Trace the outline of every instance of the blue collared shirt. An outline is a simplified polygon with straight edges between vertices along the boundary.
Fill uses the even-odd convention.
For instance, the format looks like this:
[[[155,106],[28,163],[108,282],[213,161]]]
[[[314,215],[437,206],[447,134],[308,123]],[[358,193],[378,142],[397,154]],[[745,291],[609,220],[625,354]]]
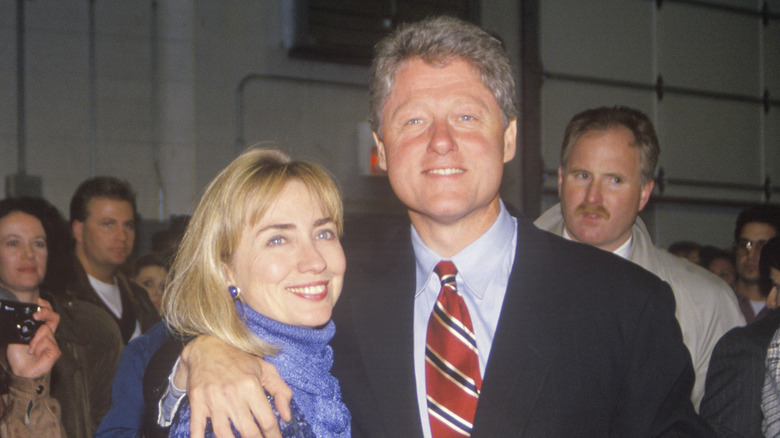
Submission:
[[[480,371],[484,375],[515,255],[517,236],[517,219],[511,216],[502,202],[500,213],[493,225],[475,241],[450,259],[459,271],[456,278],[457,287],[468,307],[476,337],[479,356]],[[439,293],[441,285],[437,275],[432,271],[438,262],[445,259],[426,246],[413,226],[411,236],[416,259],[416,290],[414,306],[414,362],[418,403],[425,438],[431,437],[426,401],[425,360],[424,356],[428,321]]]

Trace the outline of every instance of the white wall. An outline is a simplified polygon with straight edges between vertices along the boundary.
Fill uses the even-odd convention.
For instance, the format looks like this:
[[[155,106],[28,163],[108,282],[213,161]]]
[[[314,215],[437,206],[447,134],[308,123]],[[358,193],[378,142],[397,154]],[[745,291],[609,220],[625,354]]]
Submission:
[[[761,97],[767,88],[775,99],[780,92],[780,22],[773,20],[764,28],[759,18],[665,0],[659,9],[656,2],[607,0],[576,2],[561,0],[541,0],[540,5],[541,52],[543,69],[550,72],[638,84],[654,84],[660,74],[666,87],[679,87],[731,95]],[[542,153],[546,169],[557,169],[564,127],[574,114],[588,108],[605,105],[626,105],[645,111],[656,124],[661,146],[660,166],[668,178],[747,185],[762,185],[766,176],[771,176],[777,187],[780,176],[780,108],[774,106],[766,115],[761,104],[693,96],[667,91],[661,98],[652,90],[551,79],[545,82],[542,89]],[[692,240],[724,247],[731,245],[735,219],[741,207],[739,203],[763,201],[763,193],[759,191],[682,186],[670,184],[665,189],[643,214],[654,230],[656,243],[664,247],[677,240]],[[710,3],[759,10],[763,2],[752,0],[719,1]],[[780,0],[768,1],[770,11],[780,11]],[[556,188],[555,177],[545,182],[548,193]],[[544,198],[547,206],[557,201],[555,195]]]
[[[242,141],[244,147],[261,140],[273,140],[294,156],[319,160],[333,172],[344,190],[347,212],[390,211],[399,206],[384,178],[361,176],[357,163],[357,126],[366,119],[366,67],[289,59],[282,43],[283,0],[161,0],[155,13],[149,0],[103,0],[95,3],[95,50],[92,58],[89,43],[89,0],[25,0],[26,136],[26,173],[42,177],[44,195],[66,214],[70,196],[79,182],[96,174],[112,174],[129,180],[138,192],[140,213],[147,219],[165,219],[172,214],[188,213],[205,186],[238,152],[238,89],[243,78],[258,75],[243,86]],[[599,0],[595,1],[539,0],[542,65],[549,71],[652,84],[659,73],[671,85],[758,96],[767,88],[775,99],[780,92],[780,24],[774,20],[766,29],[756,20],[664,1],[661,10],[648,0]],[[661,165],[670,178],[761,184],[766,175],[780,181],[780,110],[775,107],[767,115],[756,105],[686,97],[667,93],[661,101],[649,91],[546,80],[542,90],[542,153],[546,169],[556,169],[563,128],[574,113],[593,106],[623,104],[645,110],[657,124],[661,139]],[[737,208],[657,203],[645,214],[661,246],[685,237],[726,247]],[[16,0],[0,0],[0,73],[0,150],[0,193],[5,194],[5,178],[17,173],[16,98]],[[516,68],[520,43],[519,1],[482,1],[482,26],[501,35]],[[670,187],[664,195],[703,200],[761,201],[759,193]],[[519,163],[517,158],[508,165],[502,194],[511,202],[521,205]],[[757,0],[718,0],[742,7],[760,7]],[[771,0],[770,11],[780,11],[780,0]],[[547,181],[545,188],[554,191],[555,181]],[[546,196],[545,205],[555,202],[555,196]],[[94,77],[90,77],[90,61],[94,60]],[[329,85],[334,81],[351,85]]]
[[[164,220],[170,215],[188,213],[207,183],[239,152],[238,135],[244,147],[259,141],[272,141],[295,156],[316,159],[333,171],[343,188],[347,212],[394,210],[398,205],[384,178],[360,176],[357,157],[357,127],[367,117],[367,67],[289,59],[283,43],[282,25],[285,0],[227,0],[223,1],[163,0],[154,12],[150,1],[110,0],[95,2],[95,57],[90,53],[89,0],[38,0],[25,2],[26,74],[26,173],[42,177],[42,193],[67,215],[69,198],[79,182],[94,175],[114,175],[128,180],[138,192],[139,210],[143,217]],[[5,193],[5,177],[17,173],[16,100],[16,62],[4,62],[0,67],[0,109],[10,116],[0,119],[0,193]],[[516,66],[518,57],[519,11],[515,1],[485,3],[482,15],[485,27],[502,35]],[[1,59],[16,59],[16,0],[1,0],[0,5]],[[516,160],[507,170],[506,196],[519,201],[519,165]],[[242,133],[238,133],[238,96],[241,80],[256,75],[243,86]],[[94,60],[94,82],[89,65]],[[90,97],[94,86],[95,106]]]

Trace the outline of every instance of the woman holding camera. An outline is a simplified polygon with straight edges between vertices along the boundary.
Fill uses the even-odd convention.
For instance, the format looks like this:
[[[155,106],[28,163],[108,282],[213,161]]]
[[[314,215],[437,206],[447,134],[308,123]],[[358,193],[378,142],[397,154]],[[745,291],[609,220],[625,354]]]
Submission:
[[[53,337],[60,317],[49,308],[46,300],[38,299],[40,310],[33,315],[35,319],[46,322],[36,332],[29,344],[11,343],[2,346],[6,353],[0,357],[0,436],[17,438],[30,437],[64,437],[60,416],[60,405],[49,393],[51,369],[62,353]]]
[[[92,436],[100,420],[110,404],[111,384],[123,343],[118,328],[113,332],[104,328],[115,326],[106,312],[92,304],[76,300],[58,300],[64,271],[69,264],[67,247],[68,237],[67,226],[56,208],[42,198],[6,198],[0,202],[0,286],[10,291],[18,302],[38,304],[42,309],[36,318],[46,320],[28,346],[11,344],[8,349],[8,367],[4,369],[9,382],[8,397],[21,393],[13,387],[21,381],[15,377],[48,379],[50,369],[51,379],[50,394],[59,404],[64,435],[73,438]],[[49,384],[26,382],[25,388],[33,390],[32,396],[39,398],[49,393]],[[14,403],[5,405],[14,413],[25,406]],[[32,426],[33,417],[24,418],[23,424]],[[30,436],[61,436],[47,432]],[[59,409],[49,408],[51,414],[59,413]],[[0,436],[18,436],[0,432]]]
[[[3,327],[4,342],[0,348],[6,354],[0,355],[0,436],[18,438],[31,437],[64,437],[60,416],[60,407],[57,401],[52,398],[49,391],[51,370],[61,353],[54,336],[60,316],[52,311],[48,302],[42,299],[38,299],[35,313],[17,312],[9,313],[9,309],[18,310],[18,305],[24,305],[14,300],[15,296],[6,290],[0,290],[0,300],[10,300],[0,312],[5,311],[4,321],[22,321],[30,317],[43,323],[37,330],[31,340],[28,335],[21,335],[10,327]],[[0,219],[0,258],[5,253],[8,245],[9,238]]]
[[[61,353],[54,336],[60,316],[52,310],[50,304],[35,292],[45,271],[46,259],[46,244],[44,232],[39,222],[30,216],[24,217],[22,212],[11,212],[0,219],[0,299],[6,302],[0,308],[3,325],[1,350],[5,353],[0,356],[0,437],[63,436],[59,404],[50,395],[50,384],[51,370]],[[35,327],[29,318],[42,322],[33,335],[16,327]]]

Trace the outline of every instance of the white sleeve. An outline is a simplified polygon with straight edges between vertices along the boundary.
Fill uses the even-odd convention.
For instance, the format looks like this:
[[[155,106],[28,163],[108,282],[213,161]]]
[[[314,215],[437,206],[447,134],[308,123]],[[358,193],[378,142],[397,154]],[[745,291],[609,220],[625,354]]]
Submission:
[[[180,359],[178,357],[168,378],[168,386],[162,396],[158,404],[158,411],[157,424],[162,427],[169,427],[172,423],[175,414],[178,409],[181,402],[186,394],[186,389],[179,389],[174,384],[174,377],[178,369]]]

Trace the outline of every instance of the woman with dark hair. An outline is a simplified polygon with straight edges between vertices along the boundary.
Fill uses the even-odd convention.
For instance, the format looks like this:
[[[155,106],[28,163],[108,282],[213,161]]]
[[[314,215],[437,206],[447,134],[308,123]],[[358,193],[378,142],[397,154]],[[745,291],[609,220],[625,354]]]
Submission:
[[[155,252],[142,255],[133,262],[133,267],[130,278],[137,284],[146,290],[152,303],[159,311],[163,293],[165,286],[165,282],[168,272],[168,266],[165,259]]]
[[[46,271],[47,241],[41,222],[31,215],[7,208],[17,201],[5,200],[0,202],[0,299],[4,300],[2,316],[12,322],[10,311],[23,309],[21,301],[38,305],[34,319],[46,321],[37,330],[32,339],[27,339],[29,345],[22,342],[21,337],[12,337],[7,326],[3,327],[0,361],[0,436],[18,437],[29,436],[62,436],[62,430],[58,403],[50,396],[49,387],[52,368],[61,354],[54,336],[60,316],[52,311],[50,303],[42,298],[35,292]]]
[[[4,300],[2,307],[3,317],[13,324],[9,311],[22,309],[22,301],[35,304],[38,309],[32,318],[46,322],[37,329],[31,340],[26,336],[11,336],[11,327],[3,325],[0,361],[0,437],[24,437],[43,436],[58,437],[63,435],[58,402],[49,395],[51,370],[61,353],[54,336],[60,316],[52,311],[50,303],[39,296],[36,292],[46,270],[47,242],[42,225],[35,217],[20,211],[9,211],[5,208],[10,202],[0,200],[0,283],[0,299]],[[30,344],[24,343],[25,338]]]
[[[3,199],[0,204],[0,284],[11,292],[18,301],[36,303],[59,314],[59,321],[54,339],[63,353],[51,369],[51,394],[59,403],[62,413],[61,418],[67,437],[91,437],[100,420],[109,408],[111,384],[123,343],[118,329],[109,331],[105,327],[115,327],[109,315],[95,305],[74,299],[60,299],[65,269],[70,265],[67,248],[68,236],[65,222],[57,209],[44,199],[27,197]],[[47,434],[35,436],[53,436]]]

